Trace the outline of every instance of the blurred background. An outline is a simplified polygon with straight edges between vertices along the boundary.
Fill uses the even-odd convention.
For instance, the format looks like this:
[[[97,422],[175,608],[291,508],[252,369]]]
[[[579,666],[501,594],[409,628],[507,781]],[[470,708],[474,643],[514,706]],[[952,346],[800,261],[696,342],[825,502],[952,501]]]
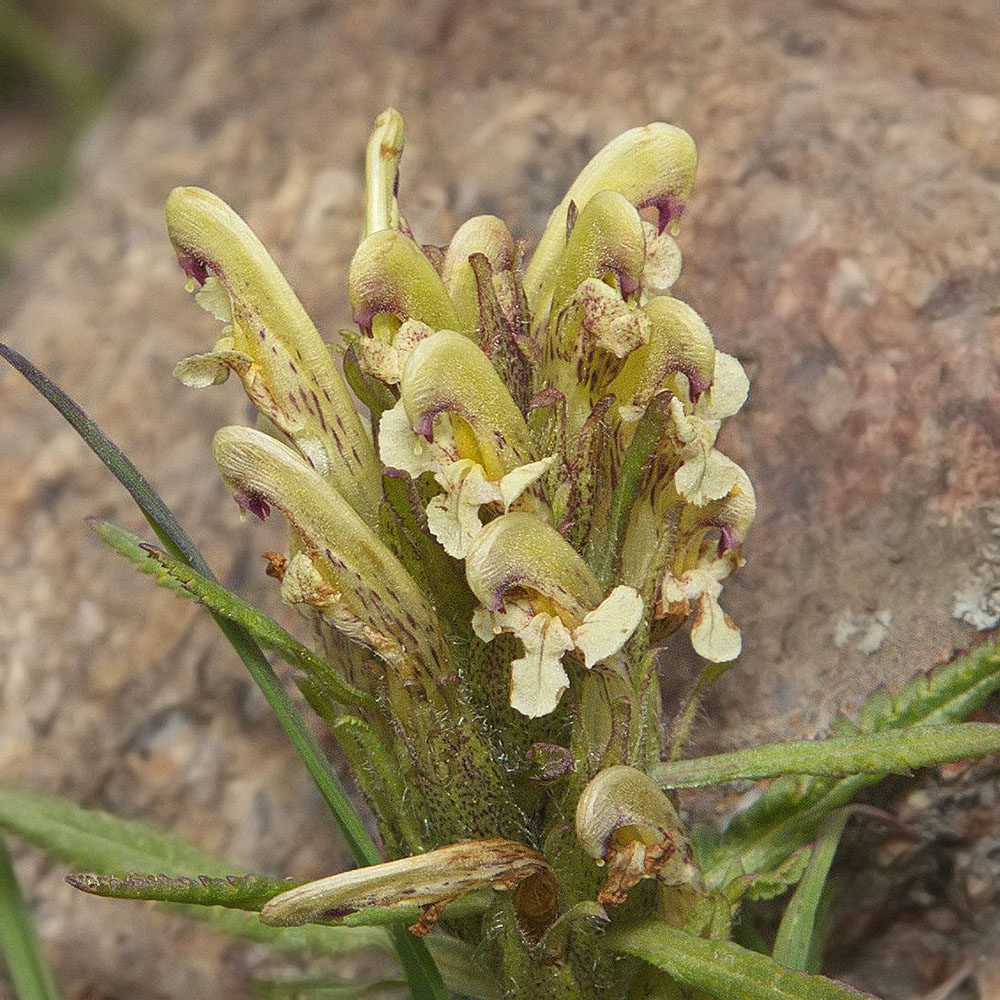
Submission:
[[[1000,11],[995,0],[394,0],[0,1],[0,336],[54,375],[134,458],[165,496],[226,584],[282,615],[259,553],[281,542],[239,522],[208,454],[214,428],[249,418],[237,386],[193,392],[170,378],[175,361],[214,344],[218,325],[189,301],[165,235],[161,206],[171,186],[194,183],[215,190],[244,216],[269,248],[328,340],[349,322],[345,277],[361,224],[363,147],[376,114],[394,103],[408,123],[400,198],[419,240],[440,245],[471,214],[496,213],[530,246],[576,173],[616,133],[651,120],[670,120],[691,132],[700,150],[699,176],[680,231],[685,268],[675,293],[704,315],[720,348],[738,356],[753,377],[749,404],[728,426],[724,449],[749,472],[758,494],[759,517],[723,603],[744,630],[746,652],[705,709],[698,750],[725,749],[760,739],[815,735],[879,684],[891,688],[980,639],[1000,621]],[[244,672],[198,611],[136,577],[88,536],[82,518],[96,514],[145,531],[122,492],[56,415],[6,366],[0,368],[0,779],[169,828],[247,869],[311,878],[333,870],[345,860],[317,799]],[[963,968],[970,971],[948,1000],[994,1000],[1000,993],[1000,788],[995,761],[976,769],[932,772],[883,790],[881,804],[904,816],[916,839],[892,838],[880,824],[858,822],[845,853],[829,969],[890,1000],[925,998]],[[63,867],[19,846],[16,859],[65,995],[73,1000],[247,996],[269,959],[149,907],[84,898],[63,884]],[[663,653],[664,696],[675,700],[698,668],[683,634]],[[732,803],[685,796],[684,807],[713,821]]]
[[[160,5],[152,0],[0,0],[0,181],[0,275],[4,274],[18,239],[60,200],[66,190],[74,143],[115,84],[133,54],[152,29]]]

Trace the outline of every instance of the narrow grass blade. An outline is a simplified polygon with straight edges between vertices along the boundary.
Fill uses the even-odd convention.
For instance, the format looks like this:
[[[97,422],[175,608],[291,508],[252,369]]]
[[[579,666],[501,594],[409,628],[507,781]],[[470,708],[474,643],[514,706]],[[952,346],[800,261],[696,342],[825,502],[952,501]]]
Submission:
[[[721,1000],[843,1000],[855,1000],[870,996],[829,978],[786,969],[768,956],[741,947],[731,942],[701,939],[657,920],[609,932],[602,941],[609,950],[630,954],[650,963],[665,972],[681,985],[704,992]]]
[[[258,645],[242,626],[213,614],[220,629],[233,646],[258,685],[316,785],[357,862],[362,865],[379,863],[381,859],[378,850],[352,805],[343,786],[331,769],[318,744]],[[6,345],[0,343],[0,354],[14,367],[58,410],[128,491],[168,551],[214,583],[215,577],[195,545],[179,524],[171,511],[131,461],[65,392],[29,361]],[[416,1000],[447,1000],[448,994],[430,956],[421,942],[406,938],[406,931],[392,929],[394,942]]]
[[[952,725],[918,726],[901,730],[812,741],[790,741],[705,757],[663,763],[654,768],[650,775],[663,787],[671,789],[697,787],[744,779],[759,780],[790,774],[799,774],[841,777],[857,774],[904,774],[914,769],[963,758],[973,758],[1000,751],[1000,724],[963,723]]]
[[[816,917],[831,865],[837,850],[850,810],[840,809],[830,814],[821,824],[809,863],[802,878],[786,908],[777,933],[772,954],[775,961],[786,968],[803,971],[817,971],[812,960],[815,949],[815,931]]]
[[[175,835],[156,830],[144,824],[120,818],[100,810],[86,809],[58,796],[48,796],[0,785],[0,829],[8,830],[66,864],[96,872],[145,870],[179,877],[193,870],[224,880],[240,868],[205,852]],[[315,926],[289,929],[295,933],[283,934],[261,924],[256,916],[232,910],[176,905],[178,911],[222,930],[287,951],[306,951],[318,954],[341,954],[373,946],[388,949],[389,943],[383,931],[337,927]]]
[[[53,977],[45,959],[29,910],[20,888],[4,839],[0,836],[0,952],[5,960],[8,974],[18,1000],[58,1000],[59,995]]]
[[[639,422],[623,457],[611,503],[607,525],[603,530],[604,543],[595,557],[595,573],[602,587],[606,592],[612,582],[615,569],[614,561],[621,548],[629,516],[648,472],[649,464],[659,442],[668,417],[664,401],[660,399],[654,399]]]

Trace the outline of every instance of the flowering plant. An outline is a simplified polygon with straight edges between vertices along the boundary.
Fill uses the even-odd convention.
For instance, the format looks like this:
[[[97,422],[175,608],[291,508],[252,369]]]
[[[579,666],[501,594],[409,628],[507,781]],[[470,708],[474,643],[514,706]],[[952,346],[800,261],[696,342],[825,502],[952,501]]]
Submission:
[[[235,374],[258,411],[257,427],[222,427],[213,439],[216,462],[241,511],[263,518],[278,510],[289,523],[288,550],[267,556],[283,601],[299,611],[314,640],[309,647],[219,585],[148,485],[61,393],[8,348],[3,351],[59,405],[137,497],[165,547],[157,547],[103,522],[94,530],[161,584],[204,604],[220,621],[275,707],[347,838],[360,867],[301,885],[231,874],[216,860],[146,838],[149,875],[124,873],[115,856],[62,848],[64,857],[102,873],[72,877],[74,886],[99,894],[258,911],[270,941],[313,922],[360,946],[391,939],[414,997],[548,998],[717,996],[843,998],[855,991],[813,973],[809,948],[820,894],[851,796],[883,774],[1000,748],[999,727],[957,723],[1000,682],[993,653],[973,655],[868,706],[825,741],[785,743],[692,760],[683,757],[701,695],[741,652],[741,632],[719,604],[724,581],[743,564],[743,544],[755,516],[755,495],[747,473],[715,447],[721,424],[743,406],[750,384],[737,359],[717,349],[700,315],[670,292],[682,268],[675,233],[694,180],[697,153],[687,132],[661,122],[626,132],[598,153],[569,189],[530,257],[500,219],[485,215],[465,222],[446,249],[417,244],[397,202],[404,124],[391,109],[378,118],[367,150],[365,227],[347,279],[357,331],[345,333],[342,353],[328,349],[268,252],[231,208],[201,188],[178,188],[167,199],[168,233],[197,302],[224,325],[213,349],[181,361],[174,372],[187,386],[214,386]],[[262,655],[260,645],[289,661],[311,706],[331,728],[377,821],[378,846],[361,823]],[[780,778],[721,835],[687,825],[675,790],[718,782]],[[741,902],[776,896],[798,884],[770,958],[730,941]],[[664,707],[659,682],[662,642],[689,621],[692,647],[708,664],[684,703]],[[50,847],[41,822],[87,823],[67,806],[6,789],[0,796],[0,823]],[[119,845],[140,837],[129,824],[104,818]]]

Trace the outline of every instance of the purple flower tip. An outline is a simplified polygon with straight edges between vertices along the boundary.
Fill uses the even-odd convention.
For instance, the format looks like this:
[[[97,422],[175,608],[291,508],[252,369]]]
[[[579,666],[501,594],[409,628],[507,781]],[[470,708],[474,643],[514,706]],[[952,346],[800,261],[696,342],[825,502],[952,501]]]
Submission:
[[[722,556],[728,551],[735,548],[740,544],[740,540],[731,526],[727,525],[719,525],[720,536],[718,546],[718,556]]]
[[[711,381],[703,377],[696,371],[685,371],[684,374],[688,377],[691,401],[696,402],[700,395],[711,386]]]
[[[658,215],[658,232],[662,233],[671,222],[681,216],[685,209],[685,203],[669,192],[651,198],[636,207],[640,209],[648,207],[656,207]]]
[[[271,512],[270,505],[262,494],[247,490],[234,494],[234,499],[241,511],[252,513],[262,521],[266,520]]]
[[[640,281],[628,274],[623,273],[619,275],[620,290],[623,298],[627,299],[633,296],[638,290],[640,286]]]
[[[200,285],[204,285],[209,275],[209,271],[207,262],[190,254],[178,254],[178,262],[183,271]]]

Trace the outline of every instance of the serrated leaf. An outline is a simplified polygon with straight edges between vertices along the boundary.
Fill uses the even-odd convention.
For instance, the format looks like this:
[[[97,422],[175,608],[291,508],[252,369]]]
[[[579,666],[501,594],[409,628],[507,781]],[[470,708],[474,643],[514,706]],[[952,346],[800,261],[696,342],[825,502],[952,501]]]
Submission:
[[[863,789],[881,779],[879,775],[864,774],[841,778],[787,776],[776,780],[751,807],[736,815],[718,844],[701,857],[708,885],[718,884],[731,864],[738,861],[746,872],[768,871],[778,866],[789,854],[812,839],[820,822],[835,808],[848,804]],[[1000,646],[988,642],[927,674],[916,676],[893,696],[880,689],[859,710],[857,727],[870,731],[899,730],[907,725],[928,724],[937,725],[956,722],[982,705],[1000,685]]]
[[[278,880],[256,875],[229,875],[225,876],[146,874],[133,872],[123,876],[82,873],[66,876],[66,881],[73,887],[89,894],[107,898],[145,900],[207,906],[218,906],[257,913],[269,899],[302,883],[289,880]]]
[[[92,518],[88,522],[93,531],[111,547],[130,561],[142,572],[152,576],[158,585],[196,601],[215,613],[244,627],[262,647],[271,651],[318,682],[338,701],[345,705],[363,706],[372,710],[378,708],[371,696],[353,687],[331,669],[330,665],[298,641],[275,621],[255,606],[161,550],[145,542],[138,536],[107,521]]]
[[[886,774],[907,773],[913,769],[964,758],[977,757],[1000,751],[1000,725],[966,723],[953,725],[916,726],[902,730],[812,741],[790,741],[705,757],[662,763],[653,768],[650,776],[666,789],[689,788],[745,779],[758,780],[789,774],[818,775],[840,777],[855,774]]]
[[[741,947],[731,942],[704,940],[658,921],[647,922],[613,931],[603,938],[603,945],[613,951],[629,954],[648,962],[669,975],[683,986],[702,991],[721,1000],[843,1000],[855,1000],[870,996],[832,979],[786,969],[768,956]]]

